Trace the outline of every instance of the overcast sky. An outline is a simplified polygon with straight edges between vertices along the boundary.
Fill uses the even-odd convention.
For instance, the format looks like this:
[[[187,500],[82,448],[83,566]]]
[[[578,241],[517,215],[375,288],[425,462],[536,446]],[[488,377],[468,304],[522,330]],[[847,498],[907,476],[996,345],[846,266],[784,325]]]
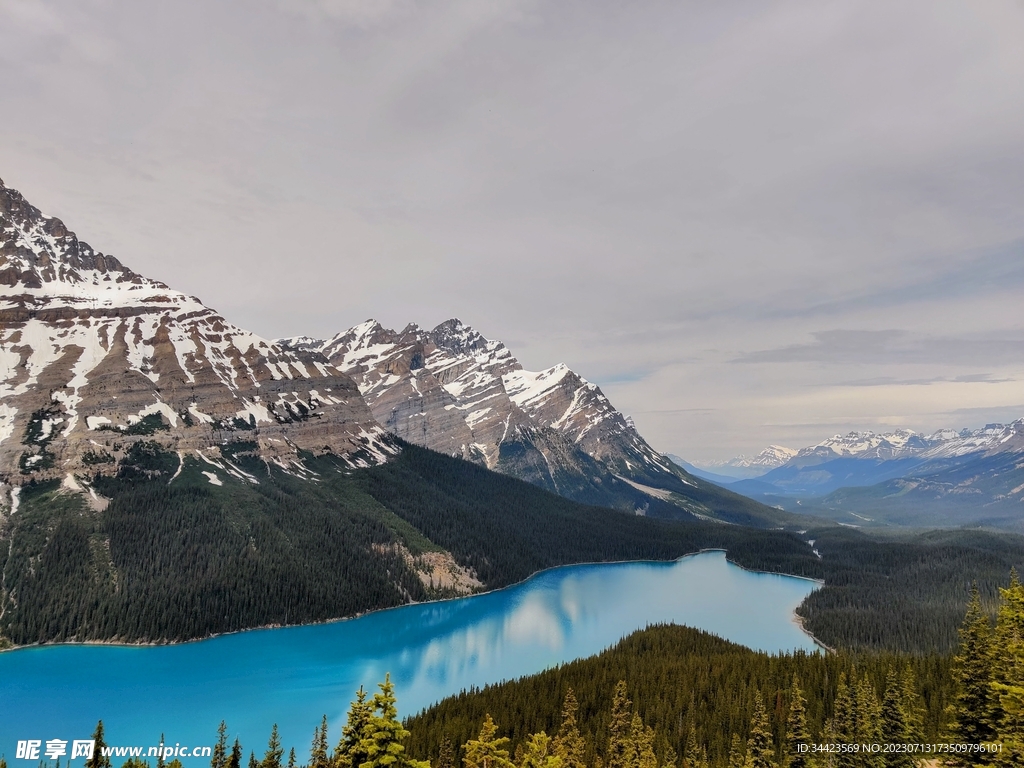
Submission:
[[[801,447],[850,429],[969,427],[1024,416],[1024,4],[1018,0],[867,2],[702,2],[282,0],[66,1],[0,0],[0,177],[94,245],[139,271],[199,297],[234,322],[267,337],[333,334],[372,316],[390,327],[432,326],[454,315],[509,346],[530,370],[564,362],[602,387],[656,448],[699,461],[754,453],[770,443]]]

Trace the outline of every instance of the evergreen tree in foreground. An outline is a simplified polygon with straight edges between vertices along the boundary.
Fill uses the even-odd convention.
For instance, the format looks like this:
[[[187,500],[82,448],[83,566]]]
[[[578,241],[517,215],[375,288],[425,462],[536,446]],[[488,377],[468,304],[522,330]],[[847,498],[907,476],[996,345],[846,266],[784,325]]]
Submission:
[[[750,730],[750,735],[747,742],[747,764],[752,768],[774,768],[774,760],[775,752],[770,724],[761,693],[757,692],[755,696],[755,701]]]
[[[802,752],[800,747],[810,745],[811,737],[808,731],[806,715],[806,701],[801,690],[798,677],[794,675],[791,691],[789,711],[787,719],[787,753],[788,761],[785,768],[810,768],[808,753]]]
[[[356,699],[352,704],[349,711],[346,724],[342,730],[342,735],[333,753],[333,761],[336,768],[359,768],[368,758],[366,751],[365,743],[370,734],[370,725],[373,715],[373,704],[366,701],[367,693],[361,686],[356,695]],[[326,739],[326,715],[322,725],[325,741]]]
[[[609,730],[609,739],[605,756],[605,762],[606,768],[627,768],[626,763],[628,746],[632,703],[628,697],[626,684],[624,680],[620,680],[616,685],[613,697]]]
[[[94,742],[94,747],[92,757],[85,762],[86,768],[111,768],[111,763],[109,758],[103,754],[103,750],[108,746],[105,741],[103,721],[99,720],[92,737]]]
[[[329,764],[328,759],[328,728],[327,717],[325,713],[322,718],[321,724],[315,730],[311,746],[309,768],[328,768]]]
[[[974,585],[966,615],[960,630],[960,648],[954,659],[953,677],[956,688],[953,702],[950,708],[952,719],[949,740],[972,744],[992,741],[995,733],[992,720],[994,694],[991,683],[993,657],[992,634],[988,616],[982,608],[978,589]],[[980,753],[967,753],[951,758],[950,764],[964,766],[981,764],[988,758]]]
[[[574,693],[570,687],[565,697],[562,714],[562,722],[553,743],[553,752],[561,761],[561,768],[586,768],[584,758],[586,750],[586,744],[579,730],[577,721],[578,703]]]
[[[211,760],[211,768],[227,768],[228,761],[227,744],[227,729],[226,722],[222,720],[218,728],[218,739],[213,749]]]
[[[545,732],[541,731],[530,736],[523,750],[521,758],[518,762],[520,768],[561,768],[562,763],[561,758],[553,754],[551,746],[552,739]]]
[[[409,734],[398,719],[394,686],[387,674],[384,682],[379,685],[380,692],[374,695],[373,704],[373,714],[366,729],[367,733],[360,746],[367,759],[358,765],[362,768],[430,768],[429,762],[410,759],[405,753],[405,747],[402,743]]]
[[[284,753],[280,739],[276,722],[273,726],[267,749],[264,758],[260,764],[260,768],[282,768],[282,758]]]
[[[996,739],[1002,743],[1002,749],[995,760],[999,766],[1024,766],[1024,589],[1014,571],[1009,588],[1000,590],[1002,599],[996,623],[992,692],[997,703],[998,717]]]
[[[446,735],[442,738],[436,768],[456,768],[455,755],[454,747],[450,738]]]
[[[497,737],[497,727],[488,713],[485,718],[477,739],[468,741],[463,748],[465,753],[463,760],[464,768],[514,768],[509,756],[509,752],[506,748],[510,740],[506,737]]]

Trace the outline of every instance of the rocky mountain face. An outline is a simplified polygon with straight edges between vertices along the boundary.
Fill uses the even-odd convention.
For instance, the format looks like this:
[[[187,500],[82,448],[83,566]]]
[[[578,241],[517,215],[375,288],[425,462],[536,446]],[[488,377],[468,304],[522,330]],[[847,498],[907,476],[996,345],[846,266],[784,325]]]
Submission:
[[[570,497],[593,502],[607,491],[624,492],[623,482],[669,491],[695,485],[693,479],[648,445],[628,418],[617,411],[598,387],[561,364],[540,372],[527,371],[501,342],[488,339],[454,318],[429,331],[412,324],[399,331],[387,329],[372,319],[325,341],[302,337],[278,340],[289,349],[319,353],[356,381],[375,418],[387,429],[407,441],[468,460],[525,479]]]
[[[316,356],[279,346],[235,326],[194,298],[136,273],[78,239],[60,220],[43,215],[16,191],[0,185],[0,481],[15,488],[32,479],[64,478],[74,486],[76,477],[113,472],[134,442],[145,439],[167,448],[217,462],[220,444],[245,440],[262,459],[285,467],[295,465],[301,452],[338,454],[357,466],[377,462],[397,451],[362,399],[352,378]]]

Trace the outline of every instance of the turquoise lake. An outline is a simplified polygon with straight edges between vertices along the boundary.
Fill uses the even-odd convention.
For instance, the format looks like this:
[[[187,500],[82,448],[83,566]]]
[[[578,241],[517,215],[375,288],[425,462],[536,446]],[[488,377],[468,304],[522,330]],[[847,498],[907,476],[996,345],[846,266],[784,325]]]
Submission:
[[[329,717],[332,743],[337,739],[354,691],[361,685],[372,691],[388,671],[395,684],[402,717],[463,689],[517,677],[600,652],[633,631],[653,623],[677,623],[697,627],[752,648],[771,652],[817,648],[794,621],[793,611],[817,584],[794,577],[750,572],[728,563],[723,552],[705,552],[668,563],[642,562],[570,566],[544,571],[518,586],[469,598],[401,607],[330,624],[249,631],[180,645],[138,647],[69,645],[28,648],[0,654],[0,750],[12,768],[31,762],[14,759],[17,739],[88,739],[100,717],[104,719],[108,745],[156,745],[162,732],[167,744],[213,745],[219,721],[226,719],[231,737],[239,736],[247,756],[251,749],[261,758],[273,723],[278,723],[285,747],[295,746],[300,763],[306,761],[311,737],[323,714]],[[183,759],[186,768],[208,764],[208,759]]]

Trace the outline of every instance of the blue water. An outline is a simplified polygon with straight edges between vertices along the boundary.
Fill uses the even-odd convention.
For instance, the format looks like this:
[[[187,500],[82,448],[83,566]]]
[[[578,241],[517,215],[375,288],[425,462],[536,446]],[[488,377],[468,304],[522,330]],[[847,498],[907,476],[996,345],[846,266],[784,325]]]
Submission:
[[[572,566],[544,572],[515,587],[475,597],[392,609],[349,620],[312,626],[250,631],[187,644],[147,647],[65,645],[23,649],[0,654],[0,750],[13,768],[31,763],[14,759],[17,739],[86,739],[102,717],[110,745],[156,745],[162,732],[168,744],[213,745],[219,721],[226,719],[231,736],[261,757],[273,722],[278,723],[285,746],[295,746],[300,762],[305,762],[314,727],[328,714],[332,742],[337,739],[354,691],[361,685],[371,690],[390,671],[403,717],[461,689],[530,674],[564,662],[598,653],[633,631],[652,623],[672,622],[701,628],[755,649],[773,651],[816,648],[795,623],[792,612],[817,585],[804,579],[750,572],[728,563],[722,552],[707,552],[669,563],[644,562]],[[189,759],[185,768],[197,768],[208,760]]]

